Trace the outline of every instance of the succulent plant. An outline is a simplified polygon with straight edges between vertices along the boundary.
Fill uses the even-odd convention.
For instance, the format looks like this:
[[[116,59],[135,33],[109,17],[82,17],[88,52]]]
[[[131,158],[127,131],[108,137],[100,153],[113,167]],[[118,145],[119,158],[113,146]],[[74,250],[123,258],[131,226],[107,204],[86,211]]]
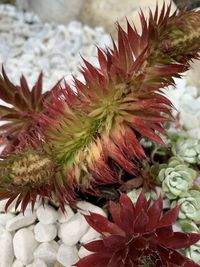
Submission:
[[[195,190],[190,190],[190,191],[186,193],[186,194],[176,201],[173,201],[172,203],[172,207],[179,205],[180,207],[179,218],[182,219],[189,219],[195,221],[200,221],[200,192]]]
[[[158,175],[157,179],[160,184],[161,182],[163,193],[170,199],[177,199],[177,198],[182,196],[186,193],[187,193],[190,188],[192,188],[193,184],[194,181],[197,175],[197,172],[191,168],[190,168],[183,162],[177,158],[176,157],[172,157],[169,161],[169,163],[167,164],[160,165],[161,169]]]
[[[197,242],[197,243],[191,246],[187,249],[186,250],[186,256],[197,263],[198,264],[200,264],[200,242]]]
[[[170,121],[172,117],[171,113],[172,105],[166,96],[161,92],[162,88],[174,84],[173,78],[178,77],[190,67],[190,60],[198,57],[200,49],[200,11],[180,11],[170,15],[171,5],[167,9],[164,4],[160,16],[157,8],[154,14],[150,11],[148,22],[141,11],[140,15],[142,28],[141,35],[127,21],[127,33],[118,24],[118,44],[113,43],[113,49],[98,50],[99,69],[84,60],[85,66],[80,70],[86,80],[84,83],[74,78],[75,89],[66,84],[63,86],[60,81],[50,93],[42,94],[42,73],[31,92],[24,77],[21,78],[20,86],[15,86],[9,79],[4,70],[0,80],[0,99],[11,105],[12,107],[0,106],[0,120],[9,122],[0,127],[6,149],[2,155],[11,157],[2,161],[5,165],[4,172],[9,175],[9,160],[13,160],[12,152],[20,158],[23,153],[24,149],[31,147],[37,151],[37,140],[41,142],[40,146],[48,152],[48,156],[56,166],[59,166],[59,174],[56,180],[59,189],[54,189],[60,200],[71,198],[75,188],[95,194],[98,192],[98,186],[110,185],[123,186],[126,179],[121,173],[125,173],[131,179],[138,175],[138,163],[147,158],[145,151],[140,142],[141,138],[145,137],[155,142],[163,144],[160,133],[165,134],[164,123]],[[16,188],[17,194],[14,189],[8,192],[4,185],[0,198],[9,197],[8,205],[18,195],[20,196],[18,202],[22,200],[24,208],[31,198],[29,192],[27,198],[24,190],[33,187],[24,185]],[[36,187],[35,194],[41,195],[45,187]],[[147,186],[150,181],[146,181]]]
[[[95,266],[100,267],[114,267],[118,266],[122,267],[141,266],[150,266],[155,267],[166,266],[181,267],[179,266],[190,267],[200,266],[183,255],[177,250],[186,248],[200,240],[200,234],[192,233],[173,232],[172,225],[176,222],[180,208],[176,207],[163,214],[162,199],[160,196],[151,206],[149,203],[142,192],[134,206],[131,201],[127,196],[122,194],[120,200],[120,204],[110,202],[110,211],[113,219],[113,223],[103,216],[93,213],[85,216],[88,223],[98,232],[102,235],[102,239],[94,241],[84,245],[85,248],[94,253],[81,259],[76,265],[78,267],[91,267]]]
[[[177,140],[177,142],[173,145],[172,150],[173,154],[182,159],[186,162],[188,163],[195,164],[200,164],[200,140],[192,138],[182,137]]]
[[[170,84],[174,84],[173,77],[179,77],[181,72],[189,68],[189,60],[197,57],[199,49],[200,32],[199,22],[200,12],[187,12],[181,11],[170,16],[170,6],[165,10],[165,4],[159,17],[157,8],[155,14],[150,13],[149,22],[145,20],[142,12],[141,17],[142,31],[141,35],[128,23],[127,33],[118,25],[118,46],[113,42],[113,49],[102,50],[98,49],[99,68],[94,67],[84,59],[85,67],[81,68],[85,80],[85,84],[74,78],[75,90],[66,85],[62,88],[58,86],[54,93],[53,103],[46,103],[47,114],[41,116],[41,124],[43,125],[46,142],[52,146],[53,156],[58,164],[63,164],[68,182],[90,189],[99,184],[122,184],[123,182],[118,174],[119,168],[133,176],[137,174],[136,162],[146,157],[144,150],[139,142],[142,137],[147,137],[156,142],[164,144],[158,132],[165,133],[162,123],[171,119],[171,102],[161,94],[160,89]]]
[[[42,94],[42,72],[39,76],[38,79],[32,89],[31,91],[24,76],[21,77],[19,86],[14,85],[10,80],[6,74],[4,68],[2,68],[2,75],[0,75],[0,99],[7,103],[9,105],[0,105],[0,120],[5,122],[0,127],[0,132],[1,136],[7,139],[6,146],[4,150],[4,154],[7,154],[10,150],[10,152],[15,151],[16,147],[20,146],[20,143],[30,143],[32,138],[33,140],[37,135],[37,115],[42,111],[44,107],[43,105],[45,100],[49,94],[48,92]]]
[[[7,209],[11,203],[15,201],[15,208],[17,209],[20,204],[21,206],[21,210],[24,211],[29,203],[34,207],[37,197],[38,197],[44,202],[45,198],[52,199],[56,195],[58,200],[61,204],[61,208],[64,209],[64,202],[67,201],[71,204],[73,203],[72,193],[68,187],[62,183],[60,178],[61,174],[59,170],[58,166],[56,166],[48,155],[41,151],[34,151],[33,148],[25,151],[15,154],[14,153],[6,159],[0,161],[0,200],[4,199],[8,199],[5,209]]]
[[[183,232],[197,232],[195,233],[199,232],[199,226],[198,228],[197,224],[193,223],[195,222],[190,219],[179,219],[178,222],[178,224],[181,228]]]

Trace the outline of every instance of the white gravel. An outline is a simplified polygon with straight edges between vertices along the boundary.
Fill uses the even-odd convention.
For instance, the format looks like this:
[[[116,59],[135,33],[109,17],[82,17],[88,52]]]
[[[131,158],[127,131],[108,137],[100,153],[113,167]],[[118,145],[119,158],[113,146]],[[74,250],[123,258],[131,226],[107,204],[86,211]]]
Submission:
[[[45,266],[49,267],[53,267],[56,260],[68,267],[76,262],[80,258],[79,254],[82,255],[89,253],[83,249],[80,245],[99,238],[99,234],[89,226],[84,217],[83,213],[90,211],[91,212],[96,212],[105,216],[106,216],[105,212],[100,208],[85,201],[80,203],[83,210],[74,211],[68,206],[66,204],[66,209],[69,213],[61,219],[61,212],[59,208],[56,208],[47,203],[43,206],[38,204],[36,210],[31,216],[31,211],[27,210],[24,215],[21,213],[11,213],[9,208],[6,214],[2,212],[0,214],[0,267],[41,267]],[[46,217],[45,225],[41,220],[41,210]]]
[[[93,29],[87,26],[83,26],[80,22],[74,21],[66,25],[59,25],[47,23],[42,23],[38,17],[31,13],[24,13],[21,11],[17,11],[15,7],[8,5],[0,5],[0,66],[3,62],[9,75],[11,75],[12,80],[18,83],[20,75],[23,74],[28,77],[29,84],[33,84],[41,70],[43,70],[45,78],[44,85],[45,90],[51,89],[56,82],[64,76],[68,81],[71,80],[71,73],[77,75],[79,64],[82,60],[80,54],[90,60],[91,63],[96,63],[96,49],[95,44],[101,47],[110,46],[111,44],[111,39],[109,35],[104,32],[103,28],[99,27]]]

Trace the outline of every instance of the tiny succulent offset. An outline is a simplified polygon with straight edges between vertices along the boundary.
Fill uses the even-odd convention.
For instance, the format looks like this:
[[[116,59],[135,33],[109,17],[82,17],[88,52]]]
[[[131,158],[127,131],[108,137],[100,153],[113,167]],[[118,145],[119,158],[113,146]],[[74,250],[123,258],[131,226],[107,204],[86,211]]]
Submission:
[[[174,106],[161,89],[175,84],[174,78],[180,78],[182,73],[189,69],[191,60],[199,58],[200,46],[200,11],[179,10],[171,14],[171,6],[163,6],[160,15],[157,7],[154,13],[150,11],[148,20],[141,11],[140,15],[142,32],[138,33],[134,26],[127,21],[127,32],[118,25],[118,43],[113,42],[113,49],[98,49],[98,57],[99,67],[95,67],[85,60],[81,72],[85,81],[83,82],[74,77],[74,88],[61,79],[48,93],[42,93],[42,72],[31,90],[24,76],[21,77],[20,85],[13,84],[2,67],[0,78],[0,100],[7,103],[0,106],[1,133],[0,146],[0,200],[7,199],[6,211],[13,202],[16,209],[20,207],[23,213],[30,203],[33,209],[37,199],[56,201],[64,212],[66,203],[77,209],[76,202],[85,198],[95,201],[109,211],[110,220],[94,213],[84,216],[88,223],[102,235],[100,239],[84,245],[86,249],[94,253],[73,264],[79,267],[161,267],[191,267],[200,266],[199,248],[200,200],[199,172],[200,158],[200,141],[186,137],[177,137],[166,127],[171,124],[176,129],[172,114]],[[175,225],[180,225],[182,232],[174,232]],[[112,201],[108,210],[108,202],[111,198]]]
[[[182,137],[181,139],[180,137],[172,148],[173,153],[178,157],[179,157],[186,162],[192,164],[200,164],[200,140],[192,138],[186,138]]]
[[[163,194],[167,196],[170,199],[175,199],[182,196],[185,192],[186,194],[191,187],[192,189],[193,183],[194,181],[197,176],[197,175],[196,171],[191,168],[190,168],[183,162],[178,159],[174,157],[172,157],[169,161],[169,162],[170,163],[161,165],[161,169],[158,175],[158,181],[161,182],[162,186]]]

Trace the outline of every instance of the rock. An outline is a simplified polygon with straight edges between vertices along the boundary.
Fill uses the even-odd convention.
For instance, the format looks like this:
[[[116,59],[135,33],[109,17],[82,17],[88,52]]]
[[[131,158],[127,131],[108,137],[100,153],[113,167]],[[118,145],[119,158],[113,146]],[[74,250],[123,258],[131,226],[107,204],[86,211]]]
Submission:
[[[64,265],[65,266],[70,266],[74,264],[79,260],[77,248],[75,246],[71,246],[61,245],[58,251],[57,257],[57,261]]]
[[[106,217],[106,215],[105,211],[101,208],[90,203],[85,201],[80,201],[76,203],[78,204],[77,205],[79,209],[78,212],[83,213],[81,214],[89,215],[89,212],[93,212],[101,215]]]
[[[58,211],[58,222],[60,223],[64,223],[70,220],[74,215],[74,213],[72,209],[67,205],[65,205],[65,212],[64,214],[60,208]]]
[[[81,8],[83,1],[84,0],[61,0],[57,1],[51,0],[42,0],[44,1],[36,0],[17,0],[17,3],[19,7],[25,8],[34,12],[43,20],[52,22],[52,21],[56,22],[60,24],[66,24],[72,20],[76,19],[77,18]]]
[[[4,226],[6,225],[8,221],[9,221],[15,217],[13,214],[9,213],[0,213],[0,224]]]
[[[24,228],[19,230],[18,230],[14,236],[13,241],[14,253],[16,258],[21,261],[24,265],[30,264],[33,259],[33,251],[37,248],[38,244],[39,243],[35,240],[33,232],[31,230]]]
[[[0,203],[0,212],[5,212],[5,207],[8,200],[9,199],[3,199],[5,200],[1,200]],[[15,207],[14,209],[15,202],[14,202],[9,206],[8,211],[14,213],[15,213]]]
[[[0,237],[0,266],[3,267],[11,267],[14,259],[13,242],[12,235],[8,232],[6,231],[2,232],[1,230]]]
[[[24,216],[22,213],[19,214],[15,217],[8,221],[6,225],[6,229],[9,231],[14,231],[27,226],[34,223],[36,219],[36,213],[29,210],[27,210],[24,212]]]
[[[57,262],[56,262],[54,266],[55,267],[64,267],[61,263]]]
[[[44,206],[45,207],[41,206],[38,208],[36,213],[39,221],[44,224],[52,224],[56,222],[58,218],[58,214],[56,210],[52,207],[46,205]]]
[[[91,254],[92,254],[92,252],[87,250],[87,249],[82,246],[81,246],[78,252],[78,256],[81,258],[85,257]]]
[[[84,217],[79,213],[78,213],[72,217],[68,222],[61,224],[58,233],[58,235],[65,245],[72,246],[76,245],[78,242],[87,231],[89,227],[89,226]]]
[[[81,243],[84,244],[94,240],[98,238],[100,238],[101,234],[100,236],[100,233],[99,233],[91,227],[90,227],[88,231],[87,231],[85,235],[84,234],[80,240]]]
[[[39,259],[43,260],[48,267],[53,267],[54,264],[56,260],[56,257],[59,246],[58,245],[55,241],[53,241],[49,243],[44,243],[40,244],[36,250],[34,252],[34,257],[35,259]]]
[[[79,53],[80,53],[91,62],[95,63],[97,53],[95,44],[101,47],[111,44],[111,39],[101,27],[93,29],[88,26],[84,26],[81,22],[75,21],[70,22],[68,25],[56,25],[52,23],[42,23],[40,19],[32,13],[22,12],[14,6],[11,7],[12,13],[6,8],[0,9],[0,26],[1,30],[0,39],[0,65],[4,64],[6,70],[12,81],[18,84],[22,73],[28,77],[28,83],[32,87],[40,71],[43,70],[44,74],[44,90],[46,91],[52,88],[64,75],[68,82],[72,83],[71,73],[73,73],[77,78],[79,65],[82,61]],[[40,9],[44,2],[50,2],[45,0],[40,3]]]
[[[45,225],[39,222],[39,223],[36,224],[34,230],[35,235],[35,239],[39,242],[49,242],[55,239],[55,238],[57,234],[57,228],[55,224],[51,224]]]
[[[139,12],[141,7],[145,15],[147,15],[149,11],[149,6],[153,10],[155,10],[156,4],[158,1],[159,9],[162,8],[163,0],[154,1],[150,0],[142,0],[138,1],[128,0],[123,0],[123,5],[121,1],[111,0],[85,0],[82,7],[80,15],[80,20],[84,23],[93,27],[98,26],[103,26],[105,30],[112,34],[113,37],[117,37],[116,36],[115,24],[117,20],[124,29],[126,26],[126,17],[131,22],[133,21],[138,29],[140,29],[140,22],[138,14],[138,10]],[[165,5],[169,4],[172,0],[165,0]],[[176,10],[175,9],[175,4],[172,4],[172,11]]]
[[[20,261],[16,259],[12,265],[12,267],[24,267],[24,264]]]
[[[35,261],[31,264],[26,267],[47,267],[47,266],[44,261],[43,261],[40,259],[35,259],[37,260],[33,260]]]
[[[200,64],[199,60],[193,60],[193,62],[191,64],[192,68],[188,71],[186,72],[185,77],[187,81],[188,84],[196,87],[197,89],[198,87],[198,95],[200,95],[200,81],[199,77],[200,69]]]

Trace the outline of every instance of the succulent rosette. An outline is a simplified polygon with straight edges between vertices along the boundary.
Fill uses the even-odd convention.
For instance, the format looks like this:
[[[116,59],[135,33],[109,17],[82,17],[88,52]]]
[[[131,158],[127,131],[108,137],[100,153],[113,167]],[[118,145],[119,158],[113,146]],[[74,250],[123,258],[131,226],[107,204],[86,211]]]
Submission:
[[[135,205],[131,201],[126,195],[121,195],[119,204],[111,202],[110,205],[110,211],[112,216],[113,222],[102,216],[94,213],[85,216],[88,223],[98,232],[102,234],[102,239],[94,241],[84,245],[85,248],[94,253],[81,259],[76,265],[78,267],[94,267],[114,267],[118,266],[123,267],[142,266],[165,267],[169,266],[178,267],[182,266],[189,267],[199,266],[179,252],[180,249],[186,248],[200,240],[200,234],[194,233],[173,232],[172,225],[176,222],[179,211],[179,207],[176,207],[163,214],[162,198],[160,196],[152,205],[147,200],[143,193],[141,193]]]
[[[49,97],[49,92],[44,93],[42,92],[43,84],[43,74],[41,73],[32,89],[30,89],[26,80],[23,75],[20,80],[20,85],[16,85],[12,83],[5,71],[2,67],[2,75],[0,75],[0,99],[4,101],[8,105],[0,105],[0,120],[4,122],[0,127],[0,132],[1,136],[5,139],[4,145],[4,150],[2,153],[3,156],[6,156],[12,152],[15,152],[16,150],[36,142],[39,137],[37,116],[43,111],[44,107],[44,101]]]
[[[197,243],[191,246],[187,249],[186,250],[186,256],[197,263],[198,264],[200,265],[200,241],[197,242]]]
[[[180,219],[189,219],[198,222],[200,221],[200,192],[196,190],[191,190],[186,193],[186,194],[176,201],[173,201],[172,203],[172,207],[177,206],[175,205],[180,205],[180,209],[179,216]]]
[[[165,164],[161,165],[161,169],[157,177],[158,183],[161,183],[164,195],[170,199],[176,199],[180,197],[186,193],[191,187],[192,189],[193,183],[194,181],[197,176],[197,172],[191,168],[190,168],[183,162],[177,158],[173,157],[169,160],[168,164]]]
[[[188,163],[193,164],[200,164],[200,140],[192,138],[186,137],[182,137],[177,140],[177,142],[173,145],[172,150],[173,154]]]

